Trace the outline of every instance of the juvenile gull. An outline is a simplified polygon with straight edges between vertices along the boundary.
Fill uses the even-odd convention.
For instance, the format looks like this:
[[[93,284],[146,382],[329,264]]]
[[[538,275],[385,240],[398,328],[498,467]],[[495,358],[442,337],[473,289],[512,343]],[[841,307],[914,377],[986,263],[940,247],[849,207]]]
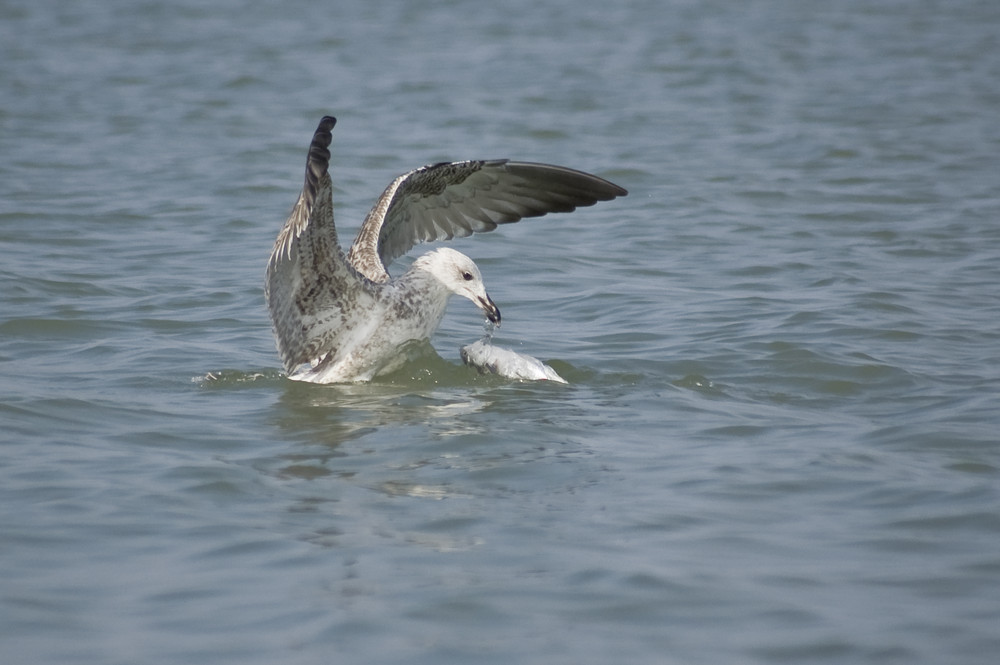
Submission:
[[[398,368],[405,360],[404,347],[411,341],[428,339],[438,327],[451,294],[465,296],[481,308],[489,320],[499,325],[500,311],[485,290],[480,271],[470,258],[450,248],[439,248],[417,258],[403,275],[390,279],[386,266],[417,244],[494,230],[498,225],[553,212],[567,212],[627,194],[625,189],[590,174],[558,166],[505,160],[469,161],[437,164],[421,167],[396,178],[373,205],[347,255],[340,247],[334,223],[331,179],[328,173],[334,117],[325,116],[320,122],[309,147],[304,186],[294,207],[278,236],[266,268],[265,293],[279,354],[291,379],[319,383],[363,381]]]

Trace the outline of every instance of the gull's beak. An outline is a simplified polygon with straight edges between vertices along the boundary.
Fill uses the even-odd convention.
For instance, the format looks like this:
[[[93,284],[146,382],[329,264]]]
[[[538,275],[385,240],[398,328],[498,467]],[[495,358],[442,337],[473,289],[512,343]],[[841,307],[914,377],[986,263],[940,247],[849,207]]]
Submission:
[[[499,326],[501,321],[501,314],[499,309],[487,294],[484,298],[480,298],[477,300],[477,304],[484,312],[489,321]]]

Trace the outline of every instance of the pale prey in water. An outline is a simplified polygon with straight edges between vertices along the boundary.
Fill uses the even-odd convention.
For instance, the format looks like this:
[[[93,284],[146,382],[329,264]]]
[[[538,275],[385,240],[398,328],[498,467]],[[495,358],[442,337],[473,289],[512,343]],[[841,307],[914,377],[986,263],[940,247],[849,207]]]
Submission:
[[[549,380],[560,383],[568,383],[554,369],[531,356],[493,345],[488,339],[483,339],[460,349],[460,354],[464,363],[475,368],[482,374],[496,374],[503,377],[521,380]]]
[[[334,117],[323,117],[309,147],[304,185],[298,200],[278,236],[266,268],[265,294],[279,353],[291,379],[320,383],[363,381],[398,368],[406,359],[403,349],[411,341],[428,339],[439,325],[451,294],[465,296],[481,308],[490,321],[500,324],[500,311],[486,292],[479,269],[469,257],[451,249],[441,248],[418,257],[403,275],[391,279],[385,267],[418,243],[466,236],[495,229],[497,225],[552,212],[567,212],[627,194],[625,189],[593,175],[558,166],[503,160],[473,161],[433,164],[400,175],[387,187],[365,219],[354,243],[346,255],[339,245],[334,223],[331,180],[328,172]]]

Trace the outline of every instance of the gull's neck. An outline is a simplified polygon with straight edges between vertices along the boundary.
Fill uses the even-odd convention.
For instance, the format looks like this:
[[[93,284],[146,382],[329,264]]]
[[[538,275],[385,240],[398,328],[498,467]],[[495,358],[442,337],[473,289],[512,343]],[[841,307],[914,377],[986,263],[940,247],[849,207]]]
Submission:
[[[427,330],[428,337],[435,330],[443,317],[447,304],[452,292],[435,274],[427,254],[417,258],[406,272],[390,282],[387,287],[393,294],[392,298],[396,306],[397,316],[411,320]]]

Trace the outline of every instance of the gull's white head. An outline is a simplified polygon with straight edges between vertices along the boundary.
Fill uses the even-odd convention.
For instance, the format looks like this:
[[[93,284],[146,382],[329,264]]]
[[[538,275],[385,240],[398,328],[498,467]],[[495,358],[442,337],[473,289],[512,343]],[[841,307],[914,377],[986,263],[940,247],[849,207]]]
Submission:
[[[423,255],[417,261],[444,286],[454,294],[467,298],[483,310],[487,318],[499,326],[501,318],[500,311],[485,290],[480,270],[468,256],[446,247],[442,247]]]

